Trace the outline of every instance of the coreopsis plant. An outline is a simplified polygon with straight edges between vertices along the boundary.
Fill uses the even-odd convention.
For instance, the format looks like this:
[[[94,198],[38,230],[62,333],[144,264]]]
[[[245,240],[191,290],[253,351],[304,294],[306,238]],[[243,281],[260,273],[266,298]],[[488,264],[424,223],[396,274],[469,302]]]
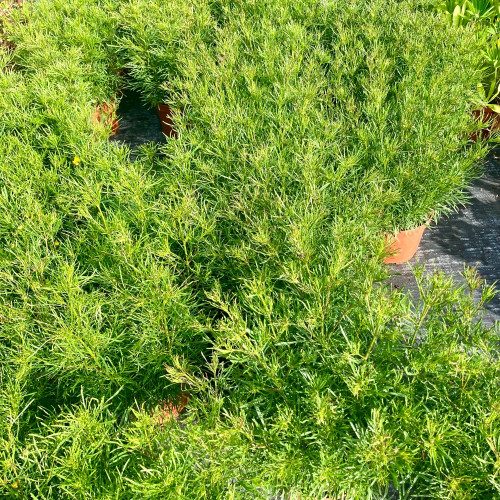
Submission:
[[[13,15],[15,10],[22,7],[22,0],[2,0],[0,3],[0,49],[12,49],[12,43],[9,39],[8,34],[8,25],[16,21],[15,20]]]
[[[466,54],[464,33],[448,29],[416,2],[344,0],[336,3],[220,0],[200,9],[211,40],[203,44],[189,29],[177,30],[175,70],[162,72],[168,100],[184,108],[175,141],[143,147],[131,163],[128,150],[109,143],[77,112],[76,101],[88,107],[96,93],[84,69],[103,53],[59,49],[59,37],[38,33],[45,47],[22,71],[13,71],[8,61],[17,54],[0,54],[0,493],[4,497],[61,498],[348,498],[364,500],[397,493],[403,498],[495,498],[498,494],[499,392],[498,331],[481,324],[482,309],[495,294],[470,270],[464,270],[465,285],[458,285],[441,273],[425,277],[418,268],[419,300],[385,286],[380,233],[396,220],[389,201],[408,210],[396,194],[406,178],[414,181],[420,170],[453,166],[464,182],[484,148],[480,144],[467,149],[459,135],[469,127],[465,103],[444,101],[450,122],[446,127],[430,92],[444,98],[431,72],[450,82],[438,67]],[[466,95],[476,82],[463,80],[461,70],[452,67],[451,96]],[[185,408],[181,414],[156,418],[177,399]],[[143,26],[152,24],[156,7],[141,6]],[[187,4],[180,1],[168,4],[181,13]],[[416,103],[417,88],[430,107]],[[417,12],[429,29],[416,26]],[[142,76],[138,64],[135,75],[138,90]],[[21,52],[24,37],[30,33],[18,31]],[[437,193],[436,175],[429,177]]]
[[[481,145],[467,148],[464,136],[471,126],[467,102],[457,109],[458,96],[472,95],[476,85],[464,69],[452,73],[458,80],[441,73],[446,58],[469,57],[465,41],[429,13],[430,28],[415,28],[417,6],[374,1],[369,5],[375,14],[365,21],[360,14],[366,3],[331,5],[323,11],[282,1],[275,9],[262,2],[222,5],[225,21],[215,42],[216,58],[205,57],[196,80],[187,79],[179,98],[189,102],[177,141],[166,143],[158,177],[169,206],[162,219],[162,232],[168,234],[171,257],[195,287],[196,298],[211,321],[214,350],[203,368],[178,360],[166,370],[170,382],[187,384],[210,429],[223,421],[212,441],[195,425],[196,442],[210,441],[193,454],[204,458],[201,475],[208,478],[193,497],[207,487],[212,494],[275,494],[279,490],[306,498],[339,497],[374,498],[392,484],[400,493],[444,498],[456,491],[465,496],[495,495],[494,456],[488,436],[498,436],[497,419],[481,409],[496,404],[498,393],[488,383],[497,366],[491,354],[496,335],[486,329],[477,334],[478,350],[465,346],[471,330],[463,311],[473,311],[472,296],[455,288],[444,276],[436,276],[421,286],[423,302],[415,308],[408,299],[375,286],[382,277],[369,237],[406,211],[403,224],[420,224],[418,211],[441,208],[436,200],[452,205],[484,150]],[[188,478],[193,456],[177,467],[160,458],[140,493],[157,488],[165,495],[176,488],[164,483],[186,465],[183,478]],[[420,175],[432,183],[431,193],[419,207],[412,198],[401,201],[395,189]],[[445,119],[428,93],[437,89],[439,81],[454,85]],[[467,372],[476,374],[473,397],[455,369],[465,363]],[[451,49],[446,56],[430,47],[432,39],[438,48],[447,39]],[[228,456],[237,457],[240,468],[227,472]],[[408,106],[408,123],[395,89]],[[477,287],[477,278],[466,272],[472,291]],[[472,465],[488,455],[486,468]],[[482,298],[487,301],[494,291],[487,288]],[[178,439],[189,440],[190,433],[183,430]],[[458,180],[455,192],[445,184]],[[209,476],[222,478],[208,486]],[[479,421],[489,423],[486,435]],[[457,411],[465,419],[460,422],[453,415]],[[380,87],[388,89],[381,100]],[[431,166],[439,172],[429,177]],[[476,406],[480,394],[488,395]],[[391,33],[402,22],[401,32]]]
[[[469,30],[461,31],[447,26],[429,10],[417,9],[416,3],[395,4],[370,3],[374,15],[363,16],[364,4],[355,2],[341,12],[331,5],[319,10],[318,22],[323,28],[324,45],[331,55],[326,71],[329,84],[328,94],[331,104],[326,108],[334,124],[341,119],[348,124],[349,150],[357,152],[358,178],[370,179],[361,197],[382,196],[379,216],[382,225],[394,230],[411,229],[449,212],[466,200],[465,189],[473,177],[479,174],[478,165],[485,152],[483,145],[471,146],[468,142],[473,125],[470,114],[482,76],[477,64],[481,41]]]
[[[113,101],[123,86],[122,68],[112,45],[116,31],[116,21],[112,14],[117,10],[120,3],[118,0],[109,0],[97,3],[78,0],[70,2],[62,0],[53,1],[42,0],[35,2],[27,2],[23,9],[25,24],[17,26],[12,31],[11,38],[17,46],[15,57],[17,64],[26,71],[50,70],[50,66],[59,64],[64,60],[69,61],[78,60],[83,83],[91,88],[96,103]],[[68,75],[62,74],[62,78],[68,78]]]
[[[179,2],[175,0],[161,1],[134,0],[123,4],[119,17],[118,52],[123,63],[129,72],[129,85],[140,93],[145,103],[153,107],[168,101],[173,90],[172,80],[180,75],[179,61],[183,58],[194,59],[199,56],[198,51],[205,45],[210,43],[214,36],[215,22],[211,15],[210,2]]]
[[[22,7],[24,1],[20,0],[3,0],[1,1],[0,2],[0,18],[4,18],[4,20],[10,15],[13,10],[14,9]]]

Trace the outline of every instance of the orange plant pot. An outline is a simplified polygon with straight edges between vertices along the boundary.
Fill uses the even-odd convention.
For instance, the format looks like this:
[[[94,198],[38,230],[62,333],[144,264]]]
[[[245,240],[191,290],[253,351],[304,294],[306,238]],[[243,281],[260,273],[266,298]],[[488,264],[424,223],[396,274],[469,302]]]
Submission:
[[[412,230],[404,231],[399,232],[396,236],[386,239],[390,255],[383,261],[387,264],[401,264],[410,260],[415,254],[417,250],[424,232],[428,224],[425,224]]]
[[[498,124],[496,123],[498,119],[498,114],[487,106],[479,110],[473,110],[472,113],[477,122],[492,122],[489,128],[485,128],[475,132],[471,135],[470,139],[475,143],[478,139],[483,140],[488,138],[492,131],[498,129]]]
[[[113,136],[116,135],[119,129],[119,122],[116,116],[116,108],[114,105],[107,103],[102,103],[96,107],[92,115],[93,123],[98,123],[111,129],[110,135],[108,139]]]
[[[158,410],[152,414],[158,424],[162,425],[169,421],[173,419],[177,419],[184,410],[189,401],[189,394],[183,393],[178,396],[177,401],[169,401],[163,400],[160,404]]]
[[[158,104],[157,109],[158,115],[160,119],[163,133],[168,137],[175,138],[177,137],[177,133],[174,127],[173,115],[172,110],[169,105],[162,104]]]
[[[121,80],[121,84],[119,88],[117,89],[116,94],[117,97],[120,98],[124,96],[127,87],[126,86],[126,78],[130,71],[128,68],[124,68],[116,70],[115,69],[115,73]]]

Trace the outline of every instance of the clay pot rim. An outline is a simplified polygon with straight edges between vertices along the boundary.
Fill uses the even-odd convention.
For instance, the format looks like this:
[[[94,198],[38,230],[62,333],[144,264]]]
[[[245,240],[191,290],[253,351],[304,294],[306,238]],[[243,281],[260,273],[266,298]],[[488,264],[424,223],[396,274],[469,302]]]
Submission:
[[[165,111],[170,112],[175,110],[179,110],[182,112],[185,110],[184,106],[176,106],[164,103],[160,103],[155,106],[155,109],[162,111],[162,110]]]
[[[490,124],[473,132],[469,138],[472,142],[477,142],[478,138],[484,141],[489,140],[491,134],[498,132],[498,128],[497,121],[500,116],[500,113],[490,108],[490,104],[499,106],[494,102],[483,105],[481,108],[472,109],[471,113],[477,124],[485,122],[490,122]]]
[[[182,392],[174,397],[160,401],[156,408],[150,411],[150,414],[155,420],[158,425],[162,426],[166,423],[173,420],[178,420],[186,410],[191,398],[190,394],[186,392]]]
[[[409,261],[415,254],[419,246],[425,230],[429,225],[435,214],[434,211],[426,223],[412,229],[400,231],[393,235],[386,235],[385,240],[385,244],[384,251],[388,254],[384,259],[384,264],[394,264],[398,265]],[[414,242],[409,244],[412,240]]]

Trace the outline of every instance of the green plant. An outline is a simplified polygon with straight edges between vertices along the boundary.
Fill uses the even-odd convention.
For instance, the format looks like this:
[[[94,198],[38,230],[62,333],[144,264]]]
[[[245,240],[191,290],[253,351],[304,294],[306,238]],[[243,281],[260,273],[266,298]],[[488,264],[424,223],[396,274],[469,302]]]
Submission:
[[[465,286],[441,274],[426,275],[416,268],[421,298],[414,299],[385,285],[383,233],[408,213],[404,223],[415,224],[429,207],[456,200],[486,148],[480,143],[467,149],[464,137],[472,125],[466,109],[478,79],[456,61],[474,57],[465,50],[470,39],[427,12],[420,24],[421,2],[345,0],[321,5],[314,1],[219,0],[199,14],[210,35],[203,44],[188,28],[177,31],[175,44],[181,48],[174,56],[175,70],[161,69],[168,101],[185,111],[178,119],[178,140],[142,147],[133,163],[126,147],[119,147],[89,121],[95,98],[111,89],[101,70],[95,80],[89,78],[88,67],[106,68],[104,52],[124,62],[107,27],[97,50],[82,54],[61,31],[48,29],[52,15],[62,26],[81,10],[51,13],[44,1],[32,4],[31,18],[47,27],[36,34],[41,50],[30,49],[36,36],[25,27],[13,30],[19,48],[0,55],[0,493],[7,498],[270,498],[279,494],[297,498],[377,498],[391,486],[403,496],[441,498],[494,498],[499,492],[497,455],[499,430],[498,331],[481,324],[482,309],[495,294],[472,270],[464,270]],[[182,419],[157,422],[154,407],[182,392],[191,395]],[[421,177],[430,176],[432,190],[420,205],[397,197]],[[150,103],[149,66],[137,63],[133,82]],[[141,3],[141,23],[151,26],[157,8]],[[92,25],[107,26],[108,9],[93,11]],[[124,31],[118,33],[119,47],[127,46]],[[111,21],[126,27],[133,19]],[[18,60],[19,72],[10,66],[11,58]],[[184,13],[185,2],[171,4]]]
[[[79,62],[78,72],[83,76],[82,82],[91,87],[94,103],[112,102],[123,85],[122,67],[111,44],[116,32],[116,24],[111,13],[117,9],[120,2],[116,0],[107,0],[98,4],[81,1],[68,2],[64,0],[51,1],[41,0],[34,3],[29,1],[23,9],[26,22],[15,26],[11,31],[10,37],[17,46],[14,61],[22,71],[50,71],[52,65],[60,65],[63,60],[75,60]],[[62,74],[62,78],[71,78],[75,75]]]
[[[438,10],[444,12],[445,16],[449,23],[456,27],[464,25],[468,23],[469,18],[466,14],[467,5],[467,1],[455,0],[447,0],[446,2],[438,5]]]
[[[500,15],[500,3],[496,0],[446,0],[438,4],[438,10],[444,13],[449,23],[456,27],[465,25],[472,22],[479,23],[484,23],[488,24],[495,20]]]
[[[491,25],[487,31],[488,40],[482,52],[483,64],[483,69],[485,76],[483,82],[478,88],[479,94],[482,101],[488,103],[488,107],[496,112],[500,112],[500,107],[496,104],[492,104],[497,98],[500,93],[500,79],[499,75],[500,63],[500,34],[496,25]]]
[[[209,2],[179,2],[174,0],[160,1],[133,0],[123,3],[119,16],[118,52],[130,74],[129,86],[140,92],[143,99],[148,105],[155,106],[168,101],[171,93],[177,89],[171,81],[179,75],[179,60],[184,57],[195,58],[205,45],[210,44],[213,37],[214,23],[210,15]]]
[[[482,76],[476,65],[476,52],[481,46],[480,40],[446,28],[430,13],[426,15],[394,5],[383,12],[375,2],[371,9],[377,14],[363,23],[356,20],[363,8],[354,3],[340,20],[334,19],[334,11],[320,11],[318,21],[325,29],[323,37],[327,48],[332,55],[328,65],[327,77],[329,82],[328,97],[332,103],[328,107],[333,122],[345,121],[351,150],[357,152],[358,176],[367,179],[368,191],[362,191],[362,197],[380,197],[378,217],[381,223],[395,230],[410,229],[425,223],[430,216],[437,217],[465,200],[463,189],[474,175],[478,161],[484,153],[483,147],[469,148],[466,144],[471,124],[468,114]],[[438,35],[430,33],[434,29],[444,36],[437,42]],[[358,34],[358,29],[366,33],[361,38]]]
[[[0,17],[6,17],[10,14],[13,9],[22,7],[24,1],[20,0],[1,0],[0,3]]]
[[[438,10],[443,11],[449,23],[456,27],[462,27],[472,23],[476,25],[484,46],[476,52],[480,57],[479,65],[484,73],[483,82],[478,87],[478,101],[487,103],[490,108],[496,112],[500,112],[500,107],[495,103],[500,91],[500,86],[498,70],[500,60],[499,56],[498,27],[500,12],[500,4],[497,0],[493,1],[489,0],[463,1],[450,0],[446,2],[438,4]]]
[[[8,25],[15,21],[12,19],[14,10],[22,6],[22,0],[11,1],[9,0],[2,0],[0,3],[0,49],[6,49],[12,48],[12,42],[8,40]]]

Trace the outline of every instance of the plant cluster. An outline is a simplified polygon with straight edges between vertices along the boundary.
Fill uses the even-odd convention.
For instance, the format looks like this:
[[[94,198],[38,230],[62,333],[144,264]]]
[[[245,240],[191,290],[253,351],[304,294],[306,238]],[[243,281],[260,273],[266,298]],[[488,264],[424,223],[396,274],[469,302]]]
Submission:
[[[440,273],[429,275],[416,268],[421,295],[417,300],[389,287],[383,262],[386,231],[415,226],[463,201],[465,185],[476,173],[487,146],[466,140],[477,126],[468,112],[482,74],[474,68],[476,41],[434,14],[429,1],[368,0],[324,2],[210,0],[194,3],[177,0],[105,0],[97,2],[40,0],[24,7],[27,23],[8,28],[16,49],[0,52],[0,483],[0,494],[8,498],[149,499],[182,498],[380,498],[391,489],[405,498],[495,498],[499,493],[500,401],[498,331],[481,323],[482,309],[496,293],[467,268],[461,285]],[[127,148],[106,141],[110,130],[91,122],[95,104],[112,99],[123,82],[119,69],[128,69],[127,82],[152,106],[166,101],[175,110],[176,138],[142,147],[133,163]],[[178,420],[164,414],[177,401],[187,408]]]
[[[146,104],[153,107],[168,102],[170,94],[176,90],[171,80],[179,77],[182,72],[188,71],[193,68],[181,68],[181,64],[190,62],[199,58],[198,47],[210,44],[215,34],[215,27],[208,0],[180,2],[176,0],[168,0],[161,2],[138,1],[124,2],[117,17],[119,24],[117,46],[119,55],[124,67],[129,73],[129,86],[138,91]]]
[[[13,1],[9,0],[1,0],[0,3],[0,50],[4,49],[3,50],[11,48],[11,44],[6,35],[6,25],[12,22],[11,18],[13,11],[17,8],[22,7],[22,0],[17,0]]]
[[[444,13],[449,23],[456,27],[465,25],[476,22],[490,24],[494,23],[500,14],[500,2],[497,0],[444,0],[438,6],[438,10]]]
[[[480,67],[484,74],[482,85],[478,87],[479,93],[478,98],[479,102],[488,103],[489,107],[497,113],[500,113],[500,107],[497,103],[500,92],[500,76],[499,72],[500,66],[500,2],[496,0],[444,0],[437,4],[438,10],[442,12],[449,23],[458,29],[471,26],[482,41],[482,46],[478,52],[480,56]]]

